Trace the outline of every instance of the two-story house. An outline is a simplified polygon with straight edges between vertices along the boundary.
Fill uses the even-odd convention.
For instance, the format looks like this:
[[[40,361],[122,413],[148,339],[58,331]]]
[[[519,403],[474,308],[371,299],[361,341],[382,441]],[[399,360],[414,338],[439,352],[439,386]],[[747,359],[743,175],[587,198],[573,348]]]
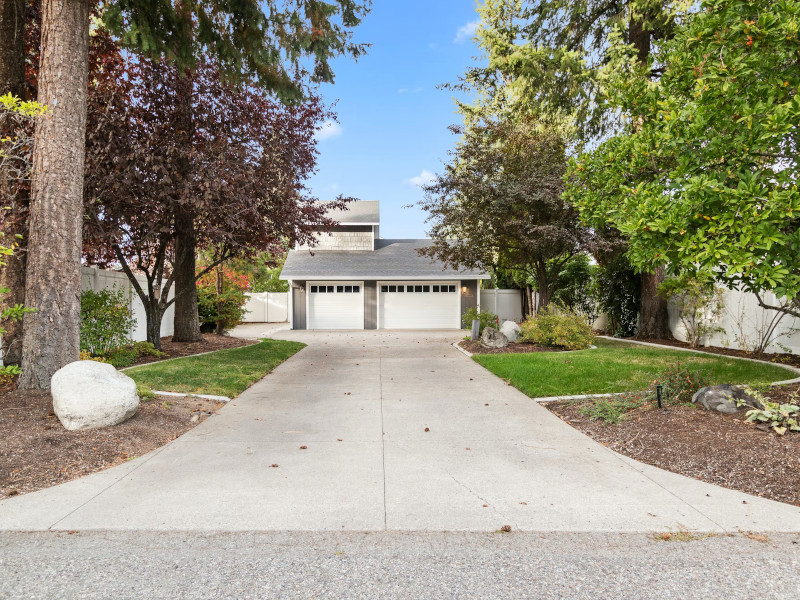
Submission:
[[[318,244],[312,248],[299,246],[288,253],[280,278],[290,283],[290,324],[293,329],[455,329],[461,327],[462,316],[467,309],[479,306],[480,281],[490,277],[486,272],[457,270],[418,254],[417,249],[429,245],[431,240],[397,239],[380,238],[379,202],[375,201],[350,202],[348,210],[331,212],[328,216],[337,221],[339,225],[317,234]]]

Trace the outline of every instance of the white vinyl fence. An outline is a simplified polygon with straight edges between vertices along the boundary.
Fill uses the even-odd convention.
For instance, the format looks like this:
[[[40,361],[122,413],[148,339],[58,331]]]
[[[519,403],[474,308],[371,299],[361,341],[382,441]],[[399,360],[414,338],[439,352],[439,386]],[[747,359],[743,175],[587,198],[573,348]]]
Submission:
[[[288,292],[261,292],[259,293],[246,293],[247,301],[245,305],[246,312],[243,318],[243,322],[248,323],[281,323],[288,322],[288,309],[289,301]]]
[[[716,324],[723,330],[713,334],[703,340],[703,345],[727,347],[751,351],[758,340],[770,326],[778,315],[776,311],[763,309],[759,304],[754,294],[733,290],[725,290],[723,297],[725,306],[720,319]],[[775,329],[772,343],[766,348],[767,352],[778,353],[785,352],[800,353],[800,320],[787,315],[782,318]],[[676,339],[686,341],[687,335],[678,310],[673,306],[669,306],[671,332]],[[763,298],[767,304],[776,305],[778,301],[773,294],[766,293]]]
[[[116,290],[122,290],[124,296],[129,301],[136,323],[130,334],[132,341],[146,341],[146,316],[143,305],[137,294],[130,283],[126,275],[122,272],[105,270],[94,267],[81,267],[81,285],[82,291],[91,290],[97,292],[107,289]],[[162,319],[161,328],[161,337],[173,335],[174,329],[174,303],[166,311]],[[146,288],[146,280],[143,275],[137,277],[145,290]],[[174,286],[172,287],[169,298],[174,297]]]
[[[480,292],[480,307],[482,312],[489,312],[498,315],[501,321],[506,320],[517,322],[522,321],[522,291],[518,289],[482,289]]]

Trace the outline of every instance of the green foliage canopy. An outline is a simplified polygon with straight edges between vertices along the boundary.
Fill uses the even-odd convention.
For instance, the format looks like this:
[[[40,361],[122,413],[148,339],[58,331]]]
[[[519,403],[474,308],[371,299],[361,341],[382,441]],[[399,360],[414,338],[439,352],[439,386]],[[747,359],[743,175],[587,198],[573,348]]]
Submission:
[[[667,263],[674,271],[705,272],[731,288],[737,286],[760,295],[766,289],[793,300],[784,310],[800,317],[800,195],[797,184],[800,168],[797,158],[800,112],[800,36],[800,3],[796,0],[705,0],[701,12],[677,30],[675,38],[663,45],[646,66],[641,66],[621,39],[615,44],[614,68],[609,70],[607,85],[609,105],[629,116],[626,131],[605,141],[596,151],[584,154],[571,164],[565,197],[578,207],[588,222],[613,224],[629,239],[631,263],[644,271]],[[655,63],[663,66],[661,81],[653,83],[647,74]]]
[[[165,57],[184,69],[193,67],[197,57],[203,54],[211,56],[228,78],[238,81],[253,81],[263,88],[275,92],[283,101],[296,101],[303,97],[308,85],[333,81],[334,75],[329,62],[331,58],[341,55],[357,58],[365,53],[366,45],[352,42],[353,31],[370,9],[372,0],[334,0],[327,2],[320,0],[184,0],[177,2],[161,0],[117,0],[109,4],[103,16],[105,24],[127,47],[135,49],[152,58]]]

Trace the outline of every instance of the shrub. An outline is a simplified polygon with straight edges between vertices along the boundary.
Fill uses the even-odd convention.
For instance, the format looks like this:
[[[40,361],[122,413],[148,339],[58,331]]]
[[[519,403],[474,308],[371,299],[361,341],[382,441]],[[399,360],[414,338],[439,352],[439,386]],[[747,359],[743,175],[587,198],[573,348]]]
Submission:
[[[590,326],[583,317],[571,311],[565,310],[550,306],[543,312],[526,319],[521,326],[520,340],[540,345],[560,347],[570,350],[578,350],[588,348],[592,343],[594,337]]]
[[[80,360],[82,361],[89,360],[97,362],[105,363],[109,362],[105,358],[98,356],[93,356],[89,351],[85,350],[80,350]]]
[[[686,274],[665,280],[659,287],[659,294],[673,304],[679,313],[680,319],[685,329],[689,344],[693,347],[697,346],[703,339],[711,334],[724,331],[717,323],[721,317],[725,307],[722,295],[722,289],[714,284],[712,280]]]
[[[596,292],[600,310],[608,316],[610,323],[610,331],[614,336],[623,337],[634,335],[636,331],[638,315],[640,310],[640,300],[641,278],[633,269],[625,256],[622,254],[608,261],[598,268],[596,276]]]
[[[21,369],[15,365],[5,365],[0,368],[0,385],[5,385],[9,384],[13,382],[14,378],[22,373]]]
[[[157,350],[151,342],[142,341],[114,349],[101,356],[93,355],[89,351],[81,350],[80,355],[80,360],[90,360],[112,364],[115,368],[124,368],[133,365],[136,360],[142,356],[150,356],[160,358],[168,356],[167,353]]]
[[[489,312],[480,312],[475,307],[467,309],[462,318],[462,326],[466,329],[471,329],[473,320],[477,319],[480,323],[479,333],[482,333],[486,326],[499,327],[498,318],[496,314]]]
[[[678,363],[667,367],[653,383],[648,391],[649,398],[655,401],[657,397],[656,385],[662,384],[662,404],[682,404],[691,402],[692,396],[700,389],[710,385],[711,374],[701,371],[693,372]]]
[[[597,266],[591,263],[588,254],[578,254],[568,261],[559,274],[558,280],[559,286],[553,294],[552,302],[565,307],[584,317],[589,325],[593,325],[599,316],[600,311],[596,291]]]
[[[110,290],[106,289],[99,292],[88,290],[81,293],[81,312],[80,349],[90,352],[94,356],[105,356],[110,352],[130,344],[130,332],[136,323],[127,300],[121,290]]]
[[[213,324],[219,329],[229,329],[240,323],[245,313],[244,306],[246,299],[245,292],[248,288],[248,277],[238,274],[229,269],[222,270],[221,291],[218,287],[217,271],[208,272],[197,281],[199,319],[203,323]]]
[[[143,356],[150,356],[158,358],[162,358],[168,356],[167,353],[157,350],[151,342],[143,341],[135,342],[132,347],[135,353],[137,358]]]

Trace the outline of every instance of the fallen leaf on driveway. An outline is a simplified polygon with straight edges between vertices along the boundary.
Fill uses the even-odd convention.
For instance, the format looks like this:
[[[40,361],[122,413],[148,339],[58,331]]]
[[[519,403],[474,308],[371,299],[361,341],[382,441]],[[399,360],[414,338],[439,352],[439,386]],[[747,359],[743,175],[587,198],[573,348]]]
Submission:
[[[299,449],[303,449],[303,450],[307,449],[307,446],[305,445],[303,445],[299,447]]]

